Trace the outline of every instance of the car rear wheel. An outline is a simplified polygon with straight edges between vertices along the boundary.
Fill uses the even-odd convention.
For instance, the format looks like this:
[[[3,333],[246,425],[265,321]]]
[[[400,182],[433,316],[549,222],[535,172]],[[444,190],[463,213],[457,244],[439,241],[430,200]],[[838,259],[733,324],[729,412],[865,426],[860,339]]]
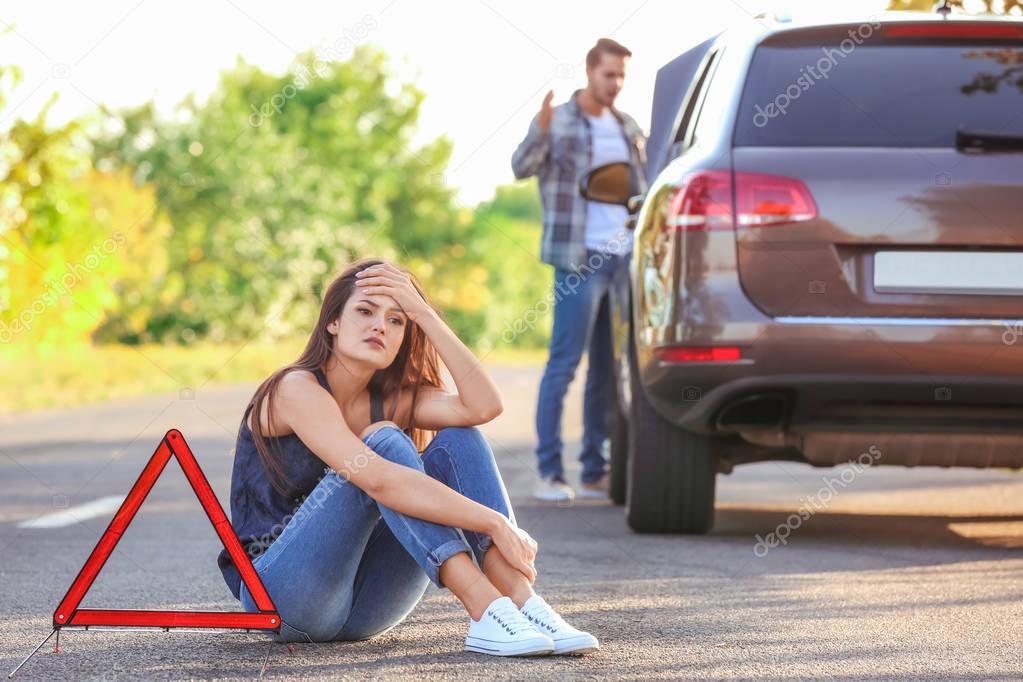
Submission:
[[[713,525],[717,459],[713,447],[714,439],[689,432],[667,421],[653,409],[640,383],[634,342],[630,342],[630,377],[632,389],[628,435],[629,445],[627,473],[626,515],[628,524],[634,531],[642,533],[677,533],[700,534],[708,532]]]

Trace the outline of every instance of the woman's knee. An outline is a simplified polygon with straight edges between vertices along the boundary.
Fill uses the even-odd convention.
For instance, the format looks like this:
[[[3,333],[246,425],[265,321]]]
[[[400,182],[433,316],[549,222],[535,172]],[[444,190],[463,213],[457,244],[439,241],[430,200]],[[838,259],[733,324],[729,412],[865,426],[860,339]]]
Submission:
[[[360,440],[364,440],[381,428],[388,426],[401,430],[399,426],[395,422],[388,420],[383,420],[372,423],[365,428],[359,436]]]
[[[369,433],[362,438],[363,442],[374,452],[390,461],[422,470],[423,466],[419,452],[413,440],[396,424],[390,421],[380,421],[368,427]]]
[[[479,469],[490,471],[496,475],[498,468],[495,456],[487,438],[478,427],[449,427],[439,430],[430,447],[445,451],[451,459],[453,464],[457,464],[459,468],[464,470]]]
[[[499,466],[487,439],[477,427],[449,427],[440,430],[423,455],[427,474],[444,481],[466,494],[482,495],[481,487],[495,494],[487,497],[500,496],[503,488]]]
[[[436,435],[434,441],[452,451],[463,452],[470,452],[483,451],[492,454],[489,442],[479,428],[474,426],[461,426],[459,427],[446,427],[439,430]]]

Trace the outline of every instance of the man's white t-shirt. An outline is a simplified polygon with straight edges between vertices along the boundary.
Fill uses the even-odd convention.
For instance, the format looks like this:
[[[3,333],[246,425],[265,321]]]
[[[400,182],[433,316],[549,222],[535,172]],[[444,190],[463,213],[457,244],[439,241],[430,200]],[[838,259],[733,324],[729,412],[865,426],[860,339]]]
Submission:
[[[623,206],[592,201],[587,201],[587,212],[585,238],[586,248],[606,253],[624,253],[631,250],[631,232],[626,231],[627,237],[618,245],[609,246],[609,242],[622,239],[619,233],[623,231],[628,215],[627,209]],[[629,153],[621,126],[609,108],[605,108],[600,118],[586,115],[590,125],[592,158],[591,168],[614,162],[629,162]]]

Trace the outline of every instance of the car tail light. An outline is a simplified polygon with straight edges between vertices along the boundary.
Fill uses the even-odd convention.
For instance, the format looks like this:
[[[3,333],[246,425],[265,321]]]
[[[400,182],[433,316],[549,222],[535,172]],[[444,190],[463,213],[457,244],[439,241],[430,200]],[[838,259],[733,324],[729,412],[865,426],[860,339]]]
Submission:
[[[664,224],[665,230],[688,231],[729,230],[737,226],[751,228],[790,224],[815,219],[818,215],[818,209],[806,185],[798,179],[780,176],[742,172],[734,172],[734,214],[733,209],[733,184],[731,171],[707,170],[690,175],[672,197]]]
[[[815,201],[804,183],[798,179],[780,176],[740,172],[735,172],[735,197],[737,222],[740,227],[755,228],[797,223],[814,219],[819,215]]]
[[[741,359],[741,353],[739,347],[662,347],[654,349],[654,356],[659,360],[670,362],[718,362],[737,361]]]
[[[883,28],[883,35],[890,37],[930,37],[953,38],[1023,38],[1023,27],[1012,25],[949,23],[942,22],[937,24],[922,24],[888,25]]]
[[[664,225],[666,230],[687,231],[718,230],[731,230],[734,226],[732,207],[732,192],[731,171],[707,170],[694,173],[686,178],[683,185],[676,191],[668,205],[668,213]]]

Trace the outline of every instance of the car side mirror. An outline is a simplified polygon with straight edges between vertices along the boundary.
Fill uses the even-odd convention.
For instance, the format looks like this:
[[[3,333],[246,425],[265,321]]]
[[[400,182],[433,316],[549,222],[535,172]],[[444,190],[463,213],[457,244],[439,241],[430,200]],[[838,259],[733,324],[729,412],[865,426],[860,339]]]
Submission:
[[[579,181],[579,190],[581,195],[588,200],[624,206],[628,206],[630,198],[634,195],[634,191],[630,164],[623,162],[615,162],[593,168],[584,173]]]

